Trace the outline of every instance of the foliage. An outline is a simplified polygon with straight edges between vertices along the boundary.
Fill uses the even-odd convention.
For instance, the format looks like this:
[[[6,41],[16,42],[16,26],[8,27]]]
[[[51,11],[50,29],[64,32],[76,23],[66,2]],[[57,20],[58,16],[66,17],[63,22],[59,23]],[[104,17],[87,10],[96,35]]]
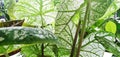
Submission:
[[[57,39],[50,31],[41,29],[25,27],[8,27],[6,28],[0,28],[0,34],[1,32],[0,37],[0,43],[1,47],[4,45],[11,45],[15,44],[13,45],[18,44],[16,45],[20,44],[22,45],[25,44],[30,44],[45,43],[56,43],[57,42],[56,39]],[[8,48],[10,48],[9,46]],[[1,52],[3,52],[2,50]]]
[[[0,28],[0,33],[2,33],[0,36],[0,43],[1,41],[0,45],[5,45],[20,44],[28,44],[41,43],[45,43],[43,42],[47,43],[48,42],[48,43],[55,42],[56,37],[50,32],[46,30],[34,28],[30,28],[18,27],[9,27],[5,28]],[[48,39],[49,41],[47,41]],[[26,42],[27,41],[29,42]]]
[[[5,19],[7,21],[11,20],[10,19],[10,17],[7,12],[7,5],[5,3],[6,1],[1,0],[0,3],[0,9],[1,17]]]
[[[120,7],[117,5],[120,5],[120,4],[119,2],[118,4],[119,0],[114,0],[107,10],[104,15],[100,18],[99,19],[94,25],[97,27],[101,25],[104,21],[116,12]]]
[[[81,51],[80,54],[81,57],[102,57],[105,50],[106,50],[112,53],[116,56],[118,57],[120,56],[118,53],[120,52],[119,49],[120,48],[118,44],[119,44],[119,25],[120,25],[117,21],[116,23],[116,19],[114,16],[116,11],[120,8],[119,3],[120,5],[119,0],[91,0],[89,7],[89,9],[86,7],[89,0],[46,0],[48,1],[44,0],[20,0],[20,1],[14,4],[15,7],[11,7],[14,9],[14,12],[10,10],[8,10],[12,12],[12,14],[10,14],[10,18],[14,13],[15,18],[20,19],[25,19],[24,27],[25,26],[30,26],[37,27],[35,30],[35,28],[28,28],[30,29],[25,28],[20,30],[13,27],[14,28],[13,30],[8,32],[10,35],[8,36],[3,35],[5,36],[3,37],[10,37],[9,42],[0,43],[1,45],[6,44],[6,45],[15,44],[30,44],[37,43],[37,42],[41,43],[41,39],[36,36],[35,33],[39,34],[40,32],[38,31],[42,31],[47,28],[47,29],[51,31],[51,32],[44,30],[46,34],[50,34],[50,38],[45,38],[43,39],[47,39],[44,41],[42,40],[44,43],[44,48],[45,55],[49,55],[53,57],[68,57],[70,56],[70,52],[73,45],[73,42],[75,38],[75,35],[79,37],[76,38],[81,39],[81,36],[83,36],[83,41],[78,40],[76,41],[76,45],[74,48],[76,53],[73,54],[76,54],[78,49],[77,45],[82,44],[80,51]],[[41,49],[42,51],[41,45],[43,44],[35,44],[37,45],[32,45],[25,47],[23,47],[21,52],[24,56],[29,57],[37,57],[41,56]],[[25,39],[23,42],[16,40],[16,42],[15,42],[12,40],[16,35],[13,34],[16,30],[21,32],[21,33],[26,31],[25,35],[32,35],[30,34],[34,35],[29,38],[31,39],[28,39],[29,37],[25,36]],[[59,44],[56,45],[52,44],[48,44],[49,40],[56,39],[56,37],[51,37],[51,36],[55,36],[54,35],[50,33],[53,31],[58,40]],[[3,31],[1,29],[1,33],[5,32],[6,31],[10,29],[5,28],[3,28],[7,30]],[[18,38],[17,39],[21,39],[21,35],[22,36],[24,35],[18,34],[20,37]],[[81,34],[80,33],[84,30],[85,33]],[[41,27],[44,29],[37,29],[37,28]],[[5,50],[1,46],[2,51],[1,52]],[[85,10],[85,8],[87,10],[87,14]],[[48,36],[42,34],[44,36],[42,37]],[[86,20],[86,25],[85,22],[85,18]],[[32,37],[35,37],[33,40]],[[52,31],[51,28],[48,27],[52,27]],[[77,35],[74,33],[78,33]],[[49,25],[52,24],[52,26]],[[29,40],[29,42],[25,42],[28,41]],[[111,20],[112,18],[112,22]],[[114,18],[114,22],[113,20]],[[78,28],[79,26],[79,30]],[[117,44],[116,42],[117,40]]]
[[[115,43],[115,35],[111,33],[104,32],[98,32],[100,33],[96,33],[95,37],[98,42],[101,43],[106,50],[112,53],[116,56],[119,57],[120,55],[118,54],[120,51],[119,52],[120,47],[116,44]],[[100,34],[102,33],[102,35]]]
[[[84,11],[86,4],[87,1],[83,1],[85,2],[81,4],[79,2],[80,6],[81,7],[78,7],[76,6],[75,8],[74,3],[76,5],[78,5],[74,2],[76,1],[68,1],[66,0],[66,2],[63,2],[61,6],[61,3],[58,10],[58,12],[56,20],[56,24],[55,28],[56,34],[61,40],[62,42],[60,43],[64,43],[63,47],[68,47],[65,49],[71,49],[73,41],[73,38],[75,33],[76,25],[74,24],[78,24],[78,21],[80,18],[81,20],[81,24],[84,18],[83,16],[85,11]],[[90,19],[87,21],[87,29],[86,29],[88,34],[94,31],[89,30],[91,29],[91,25],[94,24],[95,21],[104,15],[104,14],[111,3],[111,1],[104,0],[100,1],[96,0],[92,0],[91,4],[93,5],[90,5],[95,7],[91,7],[91,10],[88,18]],[[84,55],[86,54],[90,54],[88,55],[86,56],[93,56],[95,57],[98,56],[98,57],[103,56],[98,53],[95,52],[100,49],[97,49],[99,44],[98,45],[97,44],[93,43],[94,45],[97,45],[97,46],[94,47],[93,47],[95,50],[91,52],[89,51],[91,50],[87,50],[87,48],[82,51],[82,53],[85,53],[85,54],[82,54],[80,55],[84,57],[85,56],[87,55]],[[88,41],[88,44],[87,41],[85,46],[88,47],[92,45],[90,45],[92,41]],[[69,5],[69,3],[74,5],[71,6],[72,5]],[[102,54],[103,51],[99,52]],[[69,6],[72,7],[70,9]],[[76,7],[78,8],[76,10]],[[85,38],[84,42],[86,40]],[[107,2],[109,3],[104,3]],[[75,23],[76,21],[77,23]],[[92,50],[92,48],[90,49]],[[103,9],[100,9],[101,8]]]
[[[40,26],[47,26],[45,25],[50,24],[55,21],[54,20],[54,19],[56,15],[55,16],[56,13],[54,5],[53,1],[54,2],[53,0],[46,0],[48,1],[44,0],[19,0],[21,1],[17,2],[14,9],[15,9],[15,13],[14,11],[15,15],[16,17],[17,15],[16,19],[25,19],[25,23],[24,24],[25,26],[29,25]]]
[[[116,32],[116,24],[114,22],[110,21],[108,22],[107,23],[105,27],[106,31],[111,32],[115,34]]]

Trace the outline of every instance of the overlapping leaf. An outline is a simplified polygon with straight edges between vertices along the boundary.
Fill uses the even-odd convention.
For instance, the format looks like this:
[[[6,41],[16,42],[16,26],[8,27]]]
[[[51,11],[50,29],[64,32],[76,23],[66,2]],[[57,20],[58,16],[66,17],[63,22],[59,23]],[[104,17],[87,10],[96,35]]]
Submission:
[[[31,25],[42,26],[47,24],[51,24],[53,22],[56,15],[55,6],[54,8],[54,3],[53,2],[55,1],[51,0],[19,0],[18,4],[17,2],[15,9],[14,7],[15,11],[15,16],[18,16],[15,18],[20,19],[25,19],[26,21],[25,20],[25,25],[30,24]]]
[[[96,32],[92,32],[94,33],[89,34],[83,41],[81,52],[81,56],[85,57],[83,56],[92,57],[102,57],[104,52],[104,50],[103,46],[99,43],[98,42],[95,38],[95,36]]]
[[[77,24],[79,19],[81,19],[81,21],[82,21],[84,17],[83,18],[85,11],[85,7],[87,0],[82,3],[83,0],[82,1],[78,1],[80,3],[74,3],[77,2],[77,0],[72,1],[64,0],[64,1],[62,0],[60,6],[59,4],[58,13],[56,19],[56,24],[55,28],[56,34],[60,39],[61,43],[63,43],[62,46],[69,50],[71,47],[73,40],[73,39],[75,32],[76,28],[76,24]],[[91,10],[89,15],[89,19],[87,23],[89,27],[90,26],[94,23],[94,21],[101,17],[103,15],[104,15],[105,12],[111,3],[112,1],[111,2],[107,0],[99,0],[101,1],[96,0],[92,0]],[[90,43],[86,45],[86,47],[90,47],[92,48],[90,49],[94,49],[93,51],[89,52],[91,50],[87,50],[83,49],[84,51],[81,52],[86,53],[81,55],[81,56],[85,57],[88,56],[86,57],[96,56],[101,57],[101,55],[99,55],[104,53],[102,53],[103,51],[100,53],[95,53],[100,50],[102,49],[98,49],[99,45],[100,44],[95,43],[91,43],[91,40],[89,41],[88,39],[84,39],[87,40],[89,43],[90,41]],[[94,48],[93,46],[91,47],[91,46],[92,44],[96,46]],[[76,7],[73,5],[77,5]],[[84,55],[87,54],[89,55]]]
[[[106,50],[112,53],[116,56],[119,57],[120,56],[119,52],[120,54],[120,47],[114,42],[117,40],[114,40],[118,38],[116,37],[115,36],[113,33],[102,32],[98,32],[100,33],[96,33],[95,38],[105,49]]]
[[[57,38],[50,32],[46,30],[34,28],[22,27],[6,27],[4,28],[0,28],[0,34],[1,32],[0,37],[0,45],[6,45],[21,44],[28,44],[43,43],[48,43],[55,42]]]
[[[79,6],[81,4],[77,4],[77,5],[75,4],[79,1],[77,0],[73,1],[67,0],[61,0],[61,3],[57,6],[58,8],[58,13],[56,18],[56,22],[55,26],[56,24],[55,28],[55,32],[58,37],[59,37],[61,44],[59,48],[61,49],[61,50],[66,49],[64,48],[68,49],[64,51],[66,51],[70,50],[71,46],[72,46],[73,38],[76,28],[74,23],[73,25],[73,22],[71,21],[72,19],[73,14],[74,16],[75,11]],[[60,55],[58,56],[65,56],[66,54],[67,53],[68,56],[70,53],[71,52],[66,52],[66,53],[62,54],[63,53],[59,52]],[[61,46],[63,49],[60,48]]]
[[[55,43],[57,39],[53,34],[54,33],[49,32],[51,31],[36,28],[24,27],[6,27],[4,28],[0,28],[0,50],[1,48],[0,53],[2,54],[6,52],[8,53],[12,51],[21,47],[20,44],[30,44],[45,43]],[[18,46],[16,45],[19,44]],[[8,45],[10,46],[5,46]]]
[[[109,17],[112,15],[114,14],[112,13],[115,13],[120,7],[119,8],[120,2],[119,4],[120,1],[118,0],[114,0],[108,8],[106,12],[105,12],[103,16],[100,17],[97,21],[98,22],[95,22],[94,26],[98,27],[99,26]],[[113,0],[111,0],[111,1],[112,1]]]
[[[14,12],[15,8],[14,10],[16,4],[16,0],[4,0],[4,6],[7,11],[7,13],[10,17],[12,19],[16,19],[15,14],[14,16]]]

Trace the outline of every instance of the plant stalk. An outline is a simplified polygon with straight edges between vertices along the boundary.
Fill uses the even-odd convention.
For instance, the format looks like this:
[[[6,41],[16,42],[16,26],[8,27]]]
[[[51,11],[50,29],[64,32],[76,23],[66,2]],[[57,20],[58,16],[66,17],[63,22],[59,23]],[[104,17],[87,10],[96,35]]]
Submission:
[[[44,43],[42,43],[41,47],[42,57],[44,57]]]
[[[75,53],[75,47],[77,40],[79,33],[80,29],[80,25],[81,21],[80,18],[78,24],[76,31],[76,34],[75,34],[73,43],[71,52],[70,57],[73,57]]]
[[[78,44],[78,49],[76,53],[77,53],[76,56],[77,57],[79,57],[80,52],[82,44],[83,39],[84,37],[85,31],[87,20],[89,17],[88,16],[90,9],[90,2],[92,1],[88,0],[86,8],[86,10],[83,23],[81,32]]]
[[[5,57],[9,57],[8,53],[6,51],[5,53]]]

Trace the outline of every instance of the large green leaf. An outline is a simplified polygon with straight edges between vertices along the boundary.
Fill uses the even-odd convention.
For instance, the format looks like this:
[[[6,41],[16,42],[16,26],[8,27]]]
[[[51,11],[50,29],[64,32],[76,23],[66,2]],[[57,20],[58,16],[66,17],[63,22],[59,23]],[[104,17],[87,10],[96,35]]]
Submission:
[[[25,23],[32,25],[39,26],[43,26],[47,24],[51,24],[54,20],[56,16],[55,6],[54,5],[54,1],[52,0],[19,0],[19,2],[17,2],[15,6],[17,7],[13,8],[16,10],[14,10],[15,12],[14,13],[17,19],[25,19],[26,20]]]
[[[97,43],[99,42],[95,40],[95,36],[96,32],[93,32],[91,33],[83,40],[81,52],[81,57],[83,56],[84,57],[84,56],[91,57],[103,57],[104,50],[103,46],[99,43]]]
[[[76,25],[78,22],[79,19],[81,20],[81,23],[84,23],[82,22],[84,18],[83,16],[84,16],[85,13],[85,6],[86,6],[86,2],[87,2],[87,0],[84,1],[83,0],[80,0],[80,1],[77,0],[71,1],[70,0],[62,0],[62,1],[60,5],[58,5],[58,13],[56,18],[56,24],[55,24],[56,26],[55,26],[55,32],[56,32],[56,34],[59,37],[59,39],[61,41],[62,45],[60,47],[66,48],[67,50],[70,50],[73,42],[75,31],[76,30]],[[102,15],[104,15],[105,12],[106,12],[106,10],[107,10],[108,6],[112,3],[109,1],[108,0],[93,0],[91,1],[91,10],[89,15],[89,20],[87,21],[87,28],[90,29],[89,26],[91,26],[91,24],[93,24],[98,18],[100,18]],[[93,50],[93,51],[91,51],[92,49],[94,49],[94,47],[91,47],[92,45],[93,44],[91,40],[90,41],[88,39],[85,39],[85,41],[88,41],[89,44],[86,45],[86,49],[82,49],[82,53],[81,53],[81,56],[86,57],[87,56],[87,57],[90,57],[93,56],[93,57],[98,56],[98,57],[103,57],[101,56],[102,52],[101,53],[96,53],[96,51],[102,50],[97,48],[99,48],[99,44],[96,43],[94,43],[94,45],[97,45],[95,46],[95,51]],[[91,50],[88,50],[87,47],[91,47]],[[70,54],[65,51],[67,53],[68,56]],[[78,4],[77,2],[79,2]],[[81,24],[82,25],[82,24]],[[86,42],[87,43],[87,42]],[[84,54],[83,54],[84,53]],[[87,54],[87,55],[86,55]],[[64,55],[63,56],[64,56]]]
[[[47,30],[40,29],[36,28],[24,27],[7,27],[3,28],[0,28],[0,34],[1,32],[0,37],[0,45],[6,45],[21,44],[28,44],[43,43],[55,43],[57,38],[54,36],[54,34]]]
[[[61,43],[65,43],[61,45],[64,46],[68,47],[67,46],[71,47],[72,46],[74,31],[75,33],[75,27],[76,29],[75,24],[71,23],[73,22],[71,21],[73,16],[77,16],[73,14],[76,14],[74,10],[76,10],[80,4],[79,3],[76,7],[75,5],[77,2],[81,2],[77,0],[73,1],[65,0],[65,3],[64,0],[61,0],[61,3],[57,6],[58,8],[58,13],[56,19],[55,28],[55,32],[57,36],[61,39],[61,41],[60,39]]]
[[[111,32],[115,34],[116,32],[116,28],[117,30],[116,25],[114,22],[110,21],[106,23],[105,30],[109,32]]]
[[[72,1],[68,0],[62,0],[60,1],[62,2],[57,5],[58,9],[57,7],[58,11],[55,22],[56,22],[55,25],[55,32],[56,34],[59,38],[59,40],[61,44],[59,45],[58,46],[58,54],[59,56],[57,57],[69,57],[70,53],[70,50],[72,46],[74,34],[76,29],[76,26],[75,26],[78,21],[76,21],[80,19],[76,19],[80,17],[79,16],[80,9],[77,9],[80,7],[81,1],[82,1],[84,0],[79,1],[81,0],[77,1],[79,0],[70,0]],[[77,16],[79,17],[76,17]],[[77,20],[74,20],[75,19]]]
[[[19,48],[21,48],[21,45],[16,46],[18,45],[15,44],[35,44],[39,43],[37,44],[42,43],[55,43],[57,39],[56,38],[53,34],[53,33],[47,30],[35,28],[25,27],[7,27],[3,28],[0,28],[0,33],[1,31],[0,37],[2,37],[1,41],[4,37],[5,39],[4,40],[0,42],[1,44],[0,43],[1,47],[0,45],[1,49],[0,47],[1,51],[0,49],[0,55],[2,55],[6,52],[7,53],[9,53]],[[35,49],[40,47],[40,45],[37,46],[35,45],[30,46],[32,45],[26,47],[22,47],[22,53],[26,55],[24,56],[30,57],[31,55],[35,57],[36,56],[40,54],[41,53],[40,50],[41,49]],[[9,46],[6,46],[7,44]],[[3,46],[4,44],[5,46]],[[35,51],[37,50],[37,52]]]
[[[107,18],[113,15],[113,13],[114,13],[120,8],[119,4],[120,5],[119,1],[120,3],[120,0],[114,0],[108,8],[104,15],[100,17],[97,21],[98,22],[94,22],[96,23],[92,26],[95,27],[93,26],[97,27],[101,25]]]
[[[105,49],[106,50],[114,54],[115,56],[120,57],[120,53],[119,55],[120,51],[120,47],[115,43],[115,35],[113,33],[103,32],[98,32],[97,34],[96,32],[95,38]],[[116,39],[118,39],[117,36]]]
[[[90,26],[95,23],[93,22],[97,22],[95,21],[97,20],[104,15],[108,8],[111,4],[113,1],[114,0],[98,0],[100,1],[96,0],[93,0],[91,4],[91,10],[89,15],[89,19],[88,17],[89,21],[88,19],[89,25]]]
[[[94,57],[92,56],[96,57],[103,57],[103,54],[105,51],[106,50],[112,53],[118,57],[120,56],[119,54],[120,50],[119,52],[120,46],[119,48],[118,44],[115,43],[115,35],[112,33],[110,32],[101,31],[97,32],[94,32],[89,35],[85,40],[84,38],[82,49],[81,51],[85,51],[80,53],[83,55],[87,55],[85,56]],[[88,54],[90,54],[94,54],[91,56]],[[116,37],[117,41],[119,38]]]

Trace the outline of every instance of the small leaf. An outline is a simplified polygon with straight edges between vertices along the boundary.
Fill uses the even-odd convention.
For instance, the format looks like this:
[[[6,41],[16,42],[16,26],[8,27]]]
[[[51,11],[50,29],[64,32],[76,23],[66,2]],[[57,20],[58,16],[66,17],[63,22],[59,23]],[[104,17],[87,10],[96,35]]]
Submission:
[[[107,23],[106,22],[105,29],[106,31],[111,32],[115,34],[116,32],[116,24],[114,22],[110,21]]]
[[[73,23],[78,24],[79,19],[80,17],[80,13],[78,11],[73,17],[72,19]]]

